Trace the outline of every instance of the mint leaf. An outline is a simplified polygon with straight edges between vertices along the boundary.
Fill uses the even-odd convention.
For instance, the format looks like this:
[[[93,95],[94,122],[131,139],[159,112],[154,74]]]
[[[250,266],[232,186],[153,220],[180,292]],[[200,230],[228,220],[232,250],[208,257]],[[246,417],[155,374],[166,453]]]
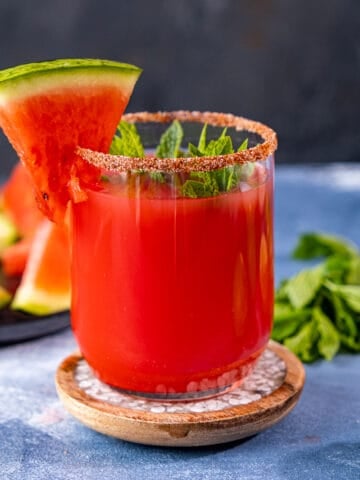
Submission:
[[[215,156],[229,154],[234,152],[232,141],[231,137],[227,136],[223,136],[223,134],[221,134],[221,136],[216,140],[211,140],[206,147],[206,148],[203,153],[203,156]]]
[[[198,144],[197,149],[200,153],[201,152],[205,151],[206,147],[207,128],[207,124],[204,124],[200,135]]]
[[[189,143],[188,146],[188,151],[190,155],[191,156],[195,157],[199,157],[203,156],[202,152],[200,151],[198,147],[197,147],[191,143]]]
[[[340,336],[337,330],[334,326],[330,319],[317,307],[313,311],[313,318],[316,323],[319,334],[319,339],[317,345],[319,352],[325,359],[330,360],[333,358],[338,351],[340,346]]]
[[[272,338],[277,341],[282,341],[288,337],[292,336],[299,330],[300,326],[306,322],[310,317],[311,313],[311,309],[295,310],[288,304],[276,303],[274,311],[274,322],[272,334]]]
[[[286,303],[276,302],[274,309],[274,319],[278,324],[282,324],[286,323],[290,321],[308,318],[310,317],[312,310],[311,308],[303,309],[298,310],[293,308],[290,304]]]
[[[324,267],[320,265],[314,268],[300,271],[298,274],[289,280],[285,288],[289,299],[293,307],[300,309],[309,304],[314,298],[320,288],[323,278]]]
[[[305,260],[320,257],[326,257],[335,254],[340,254],[349,256],[356,255],[359,253],[357,248],[351,243],[339,236],[331,235],[320,233],[306,233],[301,236],[293,252],[293,258]]]
[[[350,284],[360,284],[360,255],[352,257],[351,257],[348,262],[348,267],[345,280],[345,283]]]
[[[219,169],[211,172],[212,175],[218,186],[218,190],[221,191],[228,191],[228,182],[230,174],[230,167],[224,167],[226,168]]]
[[[219,191],[218,185],[214,177],[211,172],[192,172],[190,175],[190,180],[185,181],[183,185],[182,190],[183,195],[193,198],[200,197],[207,197],[211,196],[218,195]]]
[[[212,140],[207,144],[205,148],[201,150],[197,147],[191,143],[189,143],[188,148],[189,152],[191,156],[196,156],[200,157],[205,156],[215,156],[228,154],[233,152],[232,141],[230,137],[220,137],[216,140]]]
[[[288,302],[287,285],[289,280],[287,279],[283,279],[280,283],[275,293],[275,302]]]
[[[227,170],[226,189],[228,192],[232,190],[238,186],[239,180],[239,170],[237,166],[232,166],[234,167],[228,167]]]
[[[342,334],[348,338],[356,339],[360,334],[360,333],[353,315],[348,311],[344,308],[336,323],[338,330],[342,332]]]
[[[348,337],[356,337],[358,332],[356,324],[354,319],[352,315],[348,311],[344,302],[336,293],[330,292],[330,299],[333,307],[334,315],[334,323],[338,330]]]
[[[227,131],[227,127],[225,127],[222,131],[222,132],[219,137],[219,140],[225,138],[226,136]]]
[[[144,157],[144,148],[142,142],[135,125],[121,120],[117,128],[118,135],[114,136],[112,143],[110,147],[110,153],[116,155],[122,155],[132,157],[137,157],[141,158]]]
[[[182,126],[178,120],[174,120],[172,123],[161,136],[160,141],[155,153],[157,157],[162,158],[177,158],[179,153],[182,141],[184,134]]]
[[[182,187],[182,193],[185,197],[196,198],[208,197],[211,196],[211,191],[208,190],[203,182],[192,180],[186,180]]]
[[[227,131],[227,128],[224,128],[221,133],[217,139],[213,139],[207,143],[207,124],[205,124],[201,132],[198,144],[197,146],[189,142],[188,149],[191,156],[209,156],[224,155],[234,153],[234,150],[232,140],[230,136],[226,135]],[[247,148],[247,138],[240,147],[242,151]]]
[[[239,147],[237,151],[239,152],[247,149],[248,147],[248,138],[246,138]]]
[[[221,169],[215,170],[211,172],[212,175],[216,181],[218,186],[218,190],[222,192],[228,192],[232,190],[237,187],[240,179],[239,168],[238,166],[228,166],[230,167],[225,167]]]
[[[327,279],[329,279],[335,283],[341,284],[345,282],[350,270],[350,258],[343,254],[335,254],[326,258],[324,263],[325,275]]]
[[[360,313],[360,285],[339,285],[334,283],[328,280],[323,284],[332,292],[338,294],[351,309],[356,313]]]
[[[359,353],[360,351],[360,339],[356,340],[356,339],[351,337],[347,337],[342,334],[340,334],[341,342],[344,347],[353,352]]]
[[[212,195],[217,195],[219,192],[218,185],[214,177],[211,172],[206,172],[200,171],[198,172],[193,172],[190,174],[190,178],[193,179],[197,180],[202,181],[208,190]]]
[[[164,184],[166,183],[166,179],[165,174],[161,172],[156,172],[150,172],[149,174],[151,179],[156,182],[159,183]]]
[[[285,346],[291,350],[297,355],[305,362],[311,362],[315,360],[319,357],[316,347],[317,342],[319,338],[319,334],[317,330],[317,326],[314,320],[311,321],[302,326],[299,331],[295,335],[288,338],[284,341]]]

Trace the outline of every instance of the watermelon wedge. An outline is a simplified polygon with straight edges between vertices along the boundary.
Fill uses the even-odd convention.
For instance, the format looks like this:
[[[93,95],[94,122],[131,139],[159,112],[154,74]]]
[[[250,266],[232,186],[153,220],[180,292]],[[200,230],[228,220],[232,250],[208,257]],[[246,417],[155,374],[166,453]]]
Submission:
[[[2,267],[3,271],[6,276],[21,276],[25,270],[30,251],[31,250],[32,240],[29,238],[25,238],[11,245],[4,249],[1,253],[1,259]]]
[[[18,163],[12,171],[10,177],[5,184],[3,188],[3,211],[7,214],[14,224],[21,238],[28,238],[32,236],[39,224],[43,221],[44,217],[38,208],[35,199],[33,183],[29,174],[22,164]]]
[[[33,237],[39,225],[43,222],[44,218],[36,203],[34,193],[34,186],[30,176],[23,164],[19,162],[13,169],[9,178],[4,185],[2,190],[3,212],[13,223],[16,228],[17,233],[16,242],[11,244],[0,250],[0,257],[3,271],[6,276],[20,276],[24,271],[31,246]],[[0,222],[0,233],[5,231]]]
[[[99,170],[73,154],[77,146],[104,152],[108,151],[118,123],[130,97],[141,70],[131,65],[112,61],[91,59],[65,59],[17,66],[0,72],[0,125],[33,179],[38,205],[45,215],[50,219],[61,222],[64,217],[68,201],[78,202],[86,199],[85,186],[96,183],[99,177]]]
[[[68,233],[66,228],[58,225],[45,219],[38,228],[32,242],[24,273],[19,286],[12,301],[11,306],[12,310],[20,310],[35,315],[46,315],[70,309],[70,298],[71,294],[70,281],[70,254]]]

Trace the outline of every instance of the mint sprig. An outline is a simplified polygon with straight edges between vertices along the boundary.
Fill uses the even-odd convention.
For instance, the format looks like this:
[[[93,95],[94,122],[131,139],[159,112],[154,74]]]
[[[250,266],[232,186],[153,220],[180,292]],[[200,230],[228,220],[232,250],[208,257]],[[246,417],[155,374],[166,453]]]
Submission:
[[[320,233],[308,233],[301,236],[294,250],[293,256],[298,259],[309,260],[322,257],[322,261],[316,266],[302,270],[292,277],[283,281],[277,290],[275,298],[274,323],[272,334],[272,338],[283,343],[301,358],[304,362],[312,362],[320,358],[331,360],[339,351],[360,352],[360,252],[354,245],[341,237]]]
[[[353,254],[357,255],[357,249],[354,245],[338,236],[319,233],[309,233],[301,236],[293,253],[293,257],[297,259],[304,260],[320,257],[325,257],[336,254],[342,254],[352,256]]]
[[[241,168],[236,165],[208,172],[196,172],[195,179],[203,185],[196,184],[193,179],[194,175],[191,173],[191,178],[184,183],[183,188],[183,192],[184,196],[190,196],[194,198],[201,196],[205,197],[217,195],[222,192],[228,192],[234,190],[237,186],[241,177]],[[213,139],[207,142],[207,124],[205,124],[202,129],[197,146],[191,143],[188,144],[188,148],[189,156],[213,156],[230,154],[235,152],[234,149],[232,139],[227,133],[227,129],[225,127],[217,139]],[[246,149],[248,145],[248,138],[239,146],[238,151]]]
[[[223,155],[227,154],[234,153],[234,150],[231,137],[226,134],[228,128],[224,128],[220,135],[217,139],[213,139],[207,143],[207,124],[205,124],[202,129],[197,147],[191,143],[188,144],[188,149],[191,156],[210,156]]]
[[[159,143],[155,150],[155,155],[160,158],[170,158],[202,156],[211,156],[231,154],[235,152],[232,139],[227,133],[227,128],[223,129],[218,138],[207,141],[208,125],[204,125],[201,131],[197,145],[189,143],[186,152],[181,148],[184,136],[184,131],[180,121],[174,120],[160,137]],[[223,192],[229,192],[236,189],[244,173],[244,168],[235,165],[208,172],[192,172],[187,177],[177,178],[176,183],[179,187],[183,196],[193,198],[199,198],[215,196]],[[134,124],[121,121],[110,148],[110,153],[134,157],[144,157],[145,151],[141,138]],[[152,180],[159,183],[170,182],[172,177],[163,172],[151,172],[149,175]],[[237,151],[248,149],[248,139],[244,139]]]

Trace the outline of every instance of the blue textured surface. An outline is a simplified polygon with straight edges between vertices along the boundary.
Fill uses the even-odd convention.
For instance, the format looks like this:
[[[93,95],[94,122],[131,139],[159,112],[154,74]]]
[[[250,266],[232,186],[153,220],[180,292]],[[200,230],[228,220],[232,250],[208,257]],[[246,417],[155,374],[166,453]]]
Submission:
[[[193,449],[165,449],[131,444],[100,435],[83,426],[65,412],[57,398],[54,385],[54,373],[61,360],[76,348],[70,330],[38,340],[0,349],[0,480],[132,479],[251,480],[276,480],[280,479],[303,480],[358,480],[360,476],[360,356],[340,355],[331,362],[320,362],[307,367],[307,380],[301,400],[293,411],[281,422],[265,432],[244,441],[221,446]],[[276,268],[277,280],[298,270],[301,265],[288,259],[299,232],[317,229],[344,235],[360,243],[360,167],[333,166],[316,168],[278,167],[276,182]]]

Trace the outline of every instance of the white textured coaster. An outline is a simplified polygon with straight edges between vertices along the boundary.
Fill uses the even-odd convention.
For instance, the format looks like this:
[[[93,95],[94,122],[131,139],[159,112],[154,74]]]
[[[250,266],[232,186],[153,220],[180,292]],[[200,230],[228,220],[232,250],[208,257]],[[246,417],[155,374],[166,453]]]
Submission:
[[[160,413],[175,413],[206,412],[217,411],[234,406],[241,405],[245,405],[258,400],[265,396],[270,394],[275,390],[283,383],[286,373],[286,366],[284,361],[274,352],[267,349],[262,355],[252,373],[240,386],[228,393],[221,394],[209,399],[182,402],[176,401],[163,401],[139,398],[129,395],[107,385],[102,382],[95,377],[86,361],[83,359],[78,362],[75,369],[75,379],[80,389],[93,398],[107,403],[125,408],[147,412]]]
[[[85,360],[79,355],[73,355],[64,360],[58,370],[56,380],[58,393],[66,408],[77,418],[86,425],[100,432],[126,440],[148,444],[168,446],[192,446],[207,445],[231,441],[249,436],[271,426],[285,416],[295,405],[303,387],[305,376],[302,364],[294,355],[281,345],[271,342],[259,360],[252,374],[238,387],[232,391],[209,399],[189,401],[160,401],[136,397],[124,393],[103,383],[95,377]]]

